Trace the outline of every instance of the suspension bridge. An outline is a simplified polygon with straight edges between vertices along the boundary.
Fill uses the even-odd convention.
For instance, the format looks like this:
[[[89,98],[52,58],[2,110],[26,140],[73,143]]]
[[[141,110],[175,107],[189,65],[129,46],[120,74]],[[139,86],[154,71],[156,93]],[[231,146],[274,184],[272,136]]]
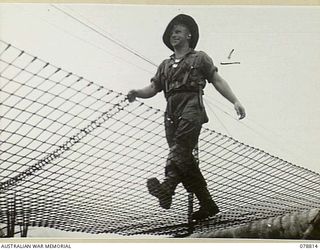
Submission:
[[[47,227],[67,231],[96,234],[109,233],[124,235],[161,235],[169,237],[179,237],[228,229],[289,214],[302,212],[320,208],[320,174],[293,164],[205,127],[201,133],[198,153],[200,167],[208,183],[208,188],[222,212],[217,215],[202,222],[194,223],[190,222],[190,213],[199,207],[192,194],[186,193],[182,186],[178,186],[171,209],[166,211],[160,208],[156,199],[149,194],[146,188],[146,179],[153,177],[162,178],[168,150],[164,134],[163,121],[163,112],[138,101],[129,104],[125,95],[104,87],[49,63],[18,48],[4,41],[0,41],[1,120],[0,197],[0,221],[2,237],[12,237],[19,233],[25,237],[29,227]]]

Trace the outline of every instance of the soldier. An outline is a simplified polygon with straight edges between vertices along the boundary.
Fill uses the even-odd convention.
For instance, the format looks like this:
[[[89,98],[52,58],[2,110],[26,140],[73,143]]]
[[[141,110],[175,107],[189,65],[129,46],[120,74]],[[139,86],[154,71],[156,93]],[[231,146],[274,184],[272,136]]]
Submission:
[[[199,34],[198,25],[192,17],[184,14],[180,14],[172,19],[168,25],[163,35],[163,41],[166,46],[175,53],[165,60],[160,65],[150,84],[142,89],[136,89],[128,91],[128,100],[131,102],[137,98],[150,98],[154,96],[159,92],[163,91],[167,101],[167,105],[165,115],[165,124],[166,138],[170,149],[165,168],[165,178],[161,184],[157,178],[152,178],[147,181],[148,192],[159,199],[160,206],[165,209],[169,209],[171,205],[175,189],[178,184],[182,183],[188,192],[193,192],[199,201],[200,209],[191,215],[193,220],[201,220],[218,213],[219,209],[208,191],[206,182],[192,153],[198,142],[202,124],[208,122],[208,118],[202,100],[203,90],[207,82],[212,83],[218,92],[233,104],[240,120],[245,117],[245,109],[234,94],[226,81],[218,74],[218,70],[214,65],[212,59],[204,52],[194,50],[199,38]]]

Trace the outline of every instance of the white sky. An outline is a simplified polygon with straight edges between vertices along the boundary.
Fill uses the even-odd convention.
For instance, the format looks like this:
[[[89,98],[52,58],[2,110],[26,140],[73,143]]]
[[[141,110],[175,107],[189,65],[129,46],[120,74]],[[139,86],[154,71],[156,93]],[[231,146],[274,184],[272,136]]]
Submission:
[[[261,149],[290,162],[320,173],[320,161],[319,157],[320,145],[320,76],[319,72],[320,58],[320,7],[199,6],[164,6],[89,4],[52,5],[48,4],[0,4],[0,38],[5,41],[40,58],[111,89],[125,93],[132,88],[139,88],[147,85],[156,70],[155,66],[148,63],[110,41],[106,37],[119,41],[153,62],[158,64],[172,53],[162,42],[162,34],[169,21],[177,14],[186,13],[194,17],[200,28],[200,39],[196,49],[205,51],[212,57],[221,74],[228,82],[247,110],[247,119],[238,122],[232,105],[217,93],[211,85],[207,86],[205,92],[205,103],[210,120],[206,126],[224,134],[227,134],[244,143]],[[165,110],[164,94],[160,93],[155,97],[145,101],[149,105]],[[235,49],[230,61],[241,61],[240,65],[221,66],[219,62],[228,62],[227,57],[231,49]],[[101,32],[100,35],[58,10],[55,6]]]

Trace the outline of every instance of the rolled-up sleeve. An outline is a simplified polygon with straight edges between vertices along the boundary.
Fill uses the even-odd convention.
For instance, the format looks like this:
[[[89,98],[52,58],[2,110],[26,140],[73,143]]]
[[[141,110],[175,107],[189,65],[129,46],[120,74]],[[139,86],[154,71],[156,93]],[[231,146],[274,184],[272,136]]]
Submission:
[[[205,52],[201,51],[200,54],[201,58],[200,63],[200,68],[202,72],[203,75],[208,82],[213,83],[214,81],[214,76],[217,71],[218,73],[218,68],[214,65],[213,61]]]
[[[150,80],[151,83],[152,81],[155,85],[157,91],[160,92],[163,90],[164,83],[163,82],[164,63],[163,61],[159,66],[156,73]]]

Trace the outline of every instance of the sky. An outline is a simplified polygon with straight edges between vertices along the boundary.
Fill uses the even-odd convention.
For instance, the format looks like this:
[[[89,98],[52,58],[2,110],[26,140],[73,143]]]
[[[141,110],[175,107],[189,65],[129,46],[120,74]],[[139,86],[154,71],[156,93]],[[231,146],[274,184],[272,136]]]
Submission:
[[[205,126],[232,137],[244,143],[258,148],[292,163],[320,173],[320,161],[319,157],[320,145],[320,77],[319,73],[320,57],[320,7],[241,6],[121,5],[99,4],[0,4],[0,39],[42,59],[108,88],[125,93],[132,89],[146,86],[156,71],[156,66],[173,53],[162,42],[162,35],[167,24],[176,15],[182,13],[189,14],[197,21],[200,31],[200,38],[196,49],[204,51],[211,56],[221,75],[229,84],[246,109],[247,117],[239,122],[231,104],[215,91],[214,86],[206,85],[204,101],[210,120]],[[156,96],[143,102],[156,108],[165,109],[165,102],[162,92]],[[241,64],[221,65],[221,62],[236,62]],[[234,49],[230,60],[227,55]]]

